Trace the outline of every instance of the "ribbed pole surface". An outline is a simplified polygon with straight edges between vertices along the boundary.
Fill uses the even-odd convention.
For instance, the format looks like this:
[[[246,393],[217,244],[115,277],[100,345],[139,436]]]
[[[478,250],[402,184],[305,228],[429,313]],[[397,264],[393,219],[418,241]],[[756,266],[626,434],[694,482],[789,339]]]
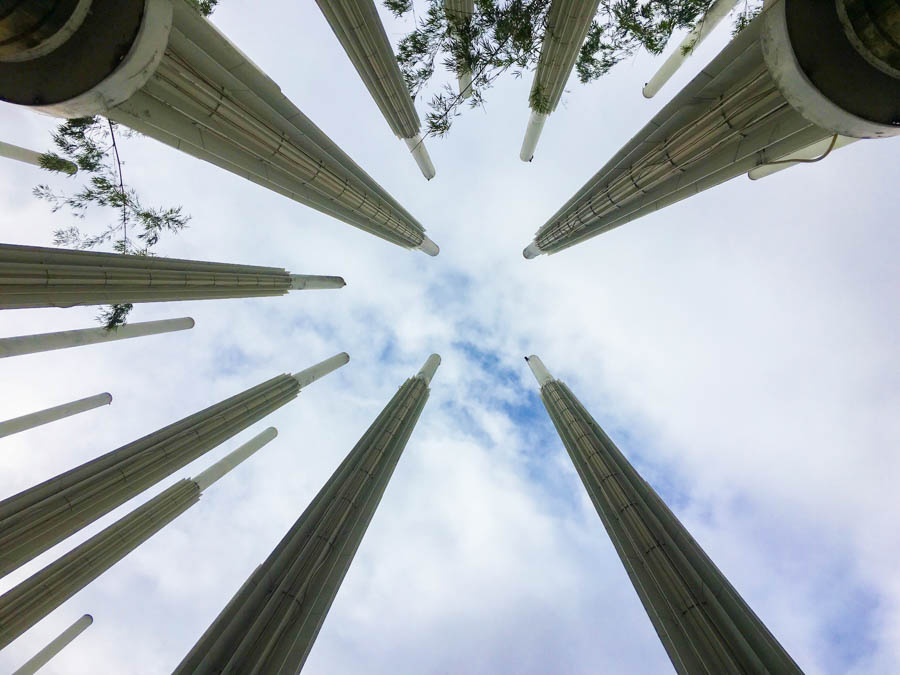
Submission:
[[[0,502],[0,576],[5,575],[208,451],[295,398],[301,387],[295,378],[284,373],[146,436]]]
[[[185,479],[149,501],[2,595],[0,599],[0,649],[6,646],[105,571],[199,500],[200,490],[194,482]]]
[[[632,582],[676,670],[685,674],[710,673],[802,673],[797,665],[649,485],[645,482],[575,397],[565,384],[533,368],[541,381],[541,398],[570,456]]]
[[[530,95],[530,107],[537,112],[548,114],[553,112],[557,107],[582,45],[598,8],[599,0],[552,0],[547,17],[547,24]]]
[[[398,245],[417,249],[425,240],[423,227],[395,200],[285,97],[278,86],[186,2],[174,2],[173,26],[162,62],[150,80],[131,98],[109,111],[109,117],[134,129]]]
[[[690,83],[561,208],[538,230],[533,243],[526,251],[526,257],[556,252],[671,204],[829,136],[829,132],[810,123],[784,99],[764,63],[759,38],[763,17],[757,17]]]
[[[0,338],[0,358],[9,357],[101,343],[190,329],[196,324],[190,316],[182,318],[129,323],[111,330],[99,327],[4,338]]]
[[[420,122],[373,0],[316,0],[319,7],[382,113],[394,134],[400,138],[412,138],[419,132]]]
[[[57,654],[69,644],[93,623],[93,617],[86,613],[28,661],[11,675],[32,675],[45,665]]]
[[[405,382],[266,561],[257,569],[176,669],[176,673],[264,672],[269,673],[298,673],[303,665],[395,467],[429,395],[427,379],[437,365],[432,361],[426,370]]]
[[[314,287],[317,282],[329,281],[335,277],[301,277],[299,282],[287,271],[279,268],[74,250],[0,244],[0,309],[43,307],[68,307],[83,305],[270,296],[283,295],[293,288]]]
[[[95,395],[4,421],[0,422],[0,438],[39,426],[100,407],[111,403],[112,397],[108,392]]]
[[[193,479],[181,480],[30,577],[0,597],[0,650],[104,572],[198,501],[203,491],[278,435],[277,431],[270,427],[233,451]]]

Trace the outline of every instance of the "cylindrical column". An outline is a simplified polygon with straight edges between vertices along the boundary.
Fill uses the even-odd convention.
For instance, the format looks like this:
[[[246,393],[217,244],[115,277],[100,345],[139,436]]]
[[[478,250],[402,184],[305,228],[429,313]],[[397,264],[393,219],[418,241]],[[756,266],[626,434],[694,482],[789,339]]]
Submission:
[[[155,484],[297,397],[301,383],[290,375],[282,374],[97,458],[21,492],[0,502],[0,576],[8,573]]]
[[[196,675],[226,672],[259,672],[298,673],[302,667],[384,492],[389,480],[428,398],[428,383],[440,361],[438,355],[431,355],[417,375],[405,382],[268,558],[249,578],[174,672]]]
[[[108,330],[104,328],[90,328],[5,338],[0,338],[0,358],[15,356],[139,337],[190,329],[194,327],[195,323],[192,317],[131,323]]]
[[[537,143],[547,117],[557,108],[566,83],[572,71],[579,52],[598,8],[599,0],[552,0],[547,15],[547,22],[532,86],[529,97],[529,106],[532,111],[520,153],[520,160],[528,162],[532,161]]]
[[[651,99],[674,74],[714,28],[727,16],[735,4],[737,0],[715,0],[680,44],[667,59],[642,90],[643,96]]]
[[[422,242],[423,226],[294,105],[278,86],[196,10],[189,2],[166,0],[77,0],[89,7],[81,22],[57,33],[64,41],[29,61],[9,62],[0,57],[0,99],[66,118],[101,114],[153,138],[402,247],[415,250]],[[396,103],[411,105],[401,77]],[[418,132],[418,125],[399,137],[410,138]],[[399,69],[388,46],[387,50],[393,70]],[[34,3],[21,1],[20,8]]]
[[[265,445],[277,435],[277,431],[270,427],[200,474],[197,480],[181,480],[5,593],[0,598],[0,650],[87,585],[193,505],[198,502],[202,491]]]
[[[43,167],[42,154],[22,147],[0,141],[0,156],[12,159],[39,167]],[[67,174],[72,175],[77,172],[77,166],[72,162],[61,160],[63,169]]]
[[[646,481],[642,478],[564,383],[553,378],[537,357],[531,355],[527,360],[539,383],[541,398],[655,629],[677,672],[684,675],[699,673],[801,673],[798,666]]]
[[[113,397],[108,393],[102,393],[50,408],[11,419],[0,423],[0,438],[58,420],[111,403]]]
[[[474,0],[444,0],[444,9],[449,21],[451,32],[458,40],[461,32],[471,20],[475,13],[475,5]],[[471,70],[463,64],[458,64],[457,76],[458,82],[458,91],[463,98],[469,98],[473,95],[472,88],[473,76]],[[464,48],[469,52],[469,46],[465,44]]]
[[[93,617],[89,614],[85,614],[45,647],[11,675],[32,675],[45,665],[57,654],[77,637],[93,623]]]
[[[419,133],[421,125],[412,100],[373,0],[316,0],[319,7],[394,134],[405,141],[427,181],[434,177],[435,170]]]
[[[293,374],[292,377],[297,380],[301,388],[306,386],[326,375],[349,362],[350,358],[348,353],[342,352],[302,371]]]
[[[294,275],[281,268],[65,249],[0,244],[0,309],[47,307],[68,307],[84,305],[277,296],[299,289],[340,288],[346,284],[340,276]]]

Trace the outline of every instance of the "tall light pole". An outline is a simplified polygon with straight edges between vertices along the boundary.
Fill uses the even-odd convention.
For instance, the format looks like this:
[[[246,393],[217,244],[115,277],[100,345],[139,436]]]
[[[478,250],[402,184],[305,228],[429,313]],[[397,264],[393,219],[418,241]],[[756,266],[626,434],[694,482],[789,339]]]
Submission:
[[[276,437],[276,428],[269,427],[194,478],[181,480],[0,596],[0,649],[6,646],[164,527],[199,501],[202,493],[215,482]]]
[[[178,675],[232,672],[298,673],[303,666],[394,470],[429,396],[429,384],[440,362],[439,355],[432,354],[418,374],[404,383],[265,562],[256,569],[175,670]]]
[[[520,153],[520,160],[531,162],[546,119],[557,107],[582,45],[598,8],[599,0],[552,0],[547,17],[547,22],[537,66],[529,98],[530,116]]]
[[[785,161],[793,162],[808,148],[827,140],[829,153],[840,136],[859,138],[883,138],[900,134],[900,11],[895,2],[870,7],[862,0],[837,0],[831,4],[808,0],[774,0],[749,24],[623,148],[542,226],[524,252],[526,258],[555,253],[670,205],[737,176]]]
[[[16,356],[101,343],[191,329],[195,324],[194,319],[189,317],[170,319],[130,323],[110,330],[101,327],[70,330],[31,335],[0,338],[0,358]]]
[[[425,178],[430,181],[435,175],[435,170],[420,133],[421,123],[373,0],[317,0],[318,5],[366,87],[394,134],[405,142]]]
[[[422,225],[330,139],[284,95],[278,85],[185,0],[46,0],[20,3],[0,18],[0,34],[11,35],[0,47],[0,100],[68,118],[99,114],[402,247],[437,256],[438,248],[425,234]]]
[[[525,358],[539,384],[541,398],[653,625],[677,672],[687,675],[699,673],[769,673],[776,675],[803,672],[652,488],[638,473],[565,384],[553,377],[538,357],[533,355]]]
[[[47,307],[70,307],[82,305],[257,297],[286,295],[290,290],[342,288],[345,284],[343,278],[336,276],[297,275],[280,268],[176,259],[172,258],[0,244],[0,309]]]
[[[295,375],[282,374],[117,449],[21,492],[0,502],[0,576],[5,575],[173,473],[297,397],[301,387],[348,363],[349,355],[342,353]]]

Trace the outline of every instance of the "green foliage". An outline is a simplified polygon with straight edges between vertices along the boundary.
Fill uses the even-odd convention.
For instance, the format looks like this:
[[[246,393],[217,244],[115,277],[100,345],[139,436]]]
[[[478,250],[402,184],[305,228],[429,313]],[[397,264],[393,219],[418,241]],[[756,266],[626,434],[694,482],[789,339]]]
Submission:
[[[427,12],[418,19],[416,28],[401,40],[398,47],[397,60],[412,96],[417,96],[435,75],[437,63],[452,73],[471,72],[473,77],[473,94],[469,101],[470,108],[484,105],[483,93],[506,71],[516,77],[536,67],[547,24],[547,17],[551,0],[476,0],[475,16],[463,18],[449,18],[443,9],[443,0],[428,0]],[[575,66],[579,81],[588,83],[605,75],[616,65],[641,49],[657,55],[663,51],[673,31],[692,28],[706,13],[711,0],[602,0],[580,51]],[[431,98],[426,116],[426,134],[440,136],[447,134],[465,99],[450,85],[445,85]],[[382,0],[385,7],[399,18],[412,10],[412,0]],[[530,104],[539,112],[547,111],[548,101],[541,92],[532,92]],[[761,0],[745,0],[745,6],[759,7]],[[749,12],[745,9],[739,20]]]
[[[189,4],[195,7],[199,13],[206,17],[210,16],[213,12],[218,4],[218,0],[188,0]]]
[[[99,231],[86,232],[76,225],[54,230],[54,245],[78,249],[91,249],[106,245],[119,253],[150,256],[150,249],[158,243],[163,233],[177,233],[186,228],[189,218],[180,207],[149,207],[144,205],[135,190],[125,185],[116,140],[117,124],[98,116],[65,120],[52,136],[54,144],[61,155],[46,152],[42,157],[42,167],[50,171],[72,174],[64,168],[66,164],[78,166],[79,175],[88,177],[78,190],[70,194],[54,192],[48,185],[39,185],[32,190],[35,196],[49,203],[54,213],[64,209],[77,219],[84,220],[89,210],[94,207],[114,209],[118,217]],[[100,317],[108,329],[124,324],[132,305],[123,303],[103,311]]]

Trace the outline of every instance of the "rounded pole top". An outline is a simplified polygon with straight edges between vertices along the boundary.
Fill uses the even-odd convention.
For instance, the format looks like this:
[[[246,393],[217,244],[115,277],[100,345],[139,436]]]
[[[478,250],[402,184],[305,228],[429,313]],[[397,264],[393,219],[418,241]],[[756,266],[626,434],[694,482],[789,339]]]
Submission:
[[[550,382],[554,379],[538,356],[534,355],[524,357],[532,371],[540,386],[542,386]]]
[[[299,372],[292,375],[299,383],[301,388],[306,386],[348,363],[350,359],[349,354],[344,351],[334,356]]]
[[[427,235],[423,235],[424,239],[422,243],[418,246],[418,250],[420,250],[428,255],[433,257],[438,255],[440,251],[438,245],[431,240]]]
[[[430,355],[420,370],[416,375],[422,377],[429,384],[441,362],[441,357],[435,353]]]
[[[537,257],[543,253],[543,252],[538,246],[536,242],[531,242],[523,251],[523,256],[527,259],[532,259]]]

